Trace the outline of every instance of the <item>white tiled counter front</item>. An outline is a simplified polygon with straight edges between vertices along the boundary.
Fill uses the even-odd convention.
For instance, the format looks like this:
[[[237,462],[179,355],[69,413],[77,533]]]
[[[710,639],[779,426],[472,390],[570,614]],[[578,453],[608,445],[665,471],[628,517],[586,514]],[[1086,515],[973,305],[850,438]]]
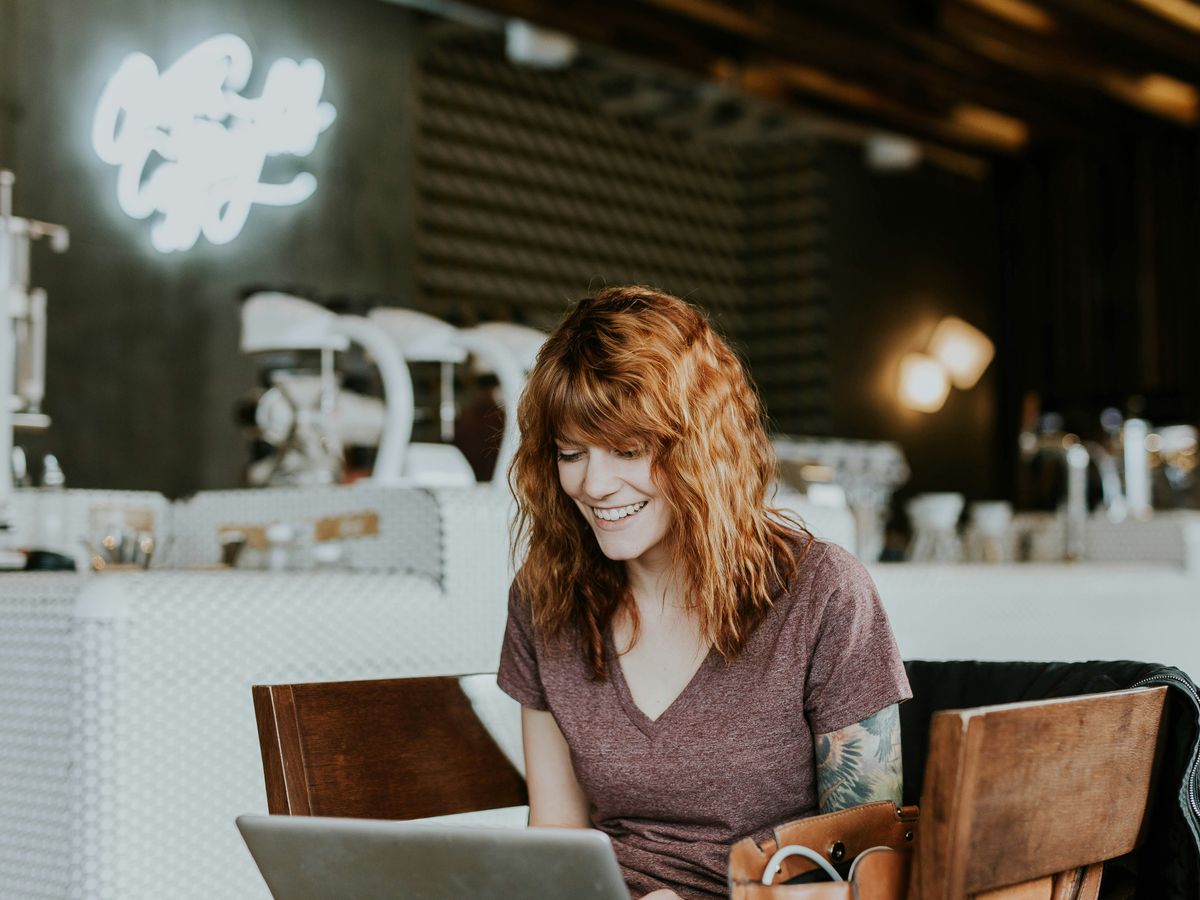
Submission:
[[[1200,572],[1165,566],[1097,563],[933,566],[903,563],[870,566],[905,659],[949,660],[954,659],[1055,661],[1080,661],[1092,659],[1129,659],[1175,665],[1194,677],[1200,676]]]
[[[0,897],[68,897],[70,845],[70,745],[73,693],[77,680],[72,649],[76,599],[83,580],[73,575],[7,573],[0,578],[0,790],[4,810],[0,815]]]
[[[213,562],[218,528],[227,523],[263,524],[366,511],[379,513],[380,534],[346,543],[346,563],[362,570],[285,574],[233,571],[160,571],[93,575],[7,574],[0,579],[0,790],[6,804],[0,820],[0,898],[266,898],[267,892],[232,823],[238,812],[266,811],[250,687],[254,683],[394,677],[496,670],[505,616],[509,501],[492,490],[443,491],[348,489],[216,492],[168,507],[160,497],[64,492],[68,531],[83,533],[95,507],[155,503],[156,529],[175,565]],[[21,502],[39,503],[47,497],[32,491]]]
[[[447,596],[431,579],[407,574],[300,574],[165,572],[84,577],[11,575],[0,592],[0,711],[6,718],[0,741],[0,782],[6,809],[0,819],[0,897],[109,898],[266,898],[267,892],[233,825],[238,812],[265,812],[266,803],[250,687],[254,683],[373,678],[496,670],[504,609],[483,616],[474,602]]]

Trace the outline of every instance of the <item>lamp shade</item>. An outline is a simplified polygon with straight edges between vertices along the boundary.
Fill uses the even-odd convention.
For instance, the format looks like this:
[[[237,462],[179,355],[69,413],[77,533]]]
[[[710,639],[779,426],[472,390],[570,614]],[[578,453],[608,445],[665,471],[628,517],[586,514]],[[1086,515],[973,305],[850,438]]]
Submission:
[[[995,350],[993,342],[981,331],[958,317],[946,317],[939,322],[930,340],[928,353],[943,365],[955,387],[965,390],[974,386],[993,358]]]
[[[942,407],[948,395],[950,387],[947,371],[939,360],[925,354],[917,353],[909,353],[901,360],[899,378],[899,397],[902,404],[911,409],[923,412],[935,412]]]

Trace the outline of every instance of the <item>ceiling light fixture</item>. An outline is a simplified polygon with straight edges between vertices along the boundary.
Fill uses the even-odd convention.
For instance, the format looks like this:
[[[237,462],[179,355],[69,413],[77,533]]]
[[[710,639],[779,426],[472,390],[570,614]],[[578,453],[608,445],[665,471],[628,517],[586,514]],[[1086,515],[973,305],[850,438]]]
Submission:
[[[564,69],[572,63],[578,54],[579,49],[578,42],[571,36],[539,27],[520,19],[511,19],[505,24],[506,54],[510,62],[547,70]]]
[[[889,173],[910,171],[920,166],[923,155],[921,145],[911,138],[887,133],[877,133],[869,136],[864,143],[865,156],[867,165],[874,172]]]

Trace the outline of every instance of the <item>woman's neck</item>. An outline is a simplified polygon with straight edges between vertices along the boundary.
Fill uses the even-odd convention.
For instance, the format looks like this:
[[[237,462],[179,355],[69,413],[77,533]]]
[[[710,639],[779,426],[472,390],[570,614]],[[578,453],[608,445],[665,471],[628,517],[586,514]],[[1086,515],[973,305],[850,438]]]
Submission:
[[[652,561],[640,559],[626,561],[625,566],[628,583],[640,615],[652,614],[658,617],[668,609],[685,609],[684,580],[674,571],[669,559]]]

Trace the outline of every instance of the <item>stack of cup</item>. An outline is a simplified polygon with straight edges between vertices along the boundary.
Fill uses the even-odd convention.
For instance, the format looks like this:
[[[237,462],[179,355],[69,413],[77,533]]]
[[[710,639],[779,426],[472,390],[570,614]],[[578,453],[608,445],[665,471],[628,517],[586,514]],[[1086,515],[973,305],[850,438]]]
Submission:
[[[1010,503],[1003,501],[980,501],[970,505],[970,522],[967,532],[967,556],[971,562],[995,563],[1012,562],[1014,557],[1012,521],[1013,523],[1013,510]]]
[[[950,492],[919,494],[907,503],[906,508],[913,531],[912,538],[908,551],[908,559],[915,562],[938,563],[961,563],[963,556],[962,544],[957,531],[957,524],[965,503],[963,494]]]

